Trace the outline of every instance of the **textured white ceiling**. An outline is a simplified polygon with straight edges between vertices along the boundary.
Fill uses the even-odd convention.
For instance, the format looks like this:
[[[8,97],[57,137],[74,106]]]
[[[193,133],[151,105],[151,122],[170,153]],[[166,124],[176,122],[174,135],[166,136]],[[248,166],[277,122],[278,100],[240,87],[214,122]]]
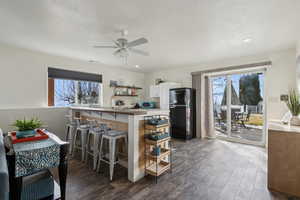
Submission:
[[[152,54],[148,57],[136,55],[130,55],[128,62],[133,69],[136,64],[141,66],[140,70],[148,71],[157,68],[169,68],[181,66],[190,66],[209,61],[227,58],[261,53],[294,46],[299,35],[300,15],[300,0],[146,0],[25,0],[0,0],[0,41],[53,54],[88,60],[95,60],[108,65],[126,67],[123,60],[112,55],[112,49],[95,49],[91,46],[98,44],[106,44],[119,36],[118,30],[124,28],[129,30],[128,38],[131,40],[140,37],[148,37],[149,43],[139,48],[148,51]],[[252,38],[252,42],[247,44],[242,41],[246,38]]]

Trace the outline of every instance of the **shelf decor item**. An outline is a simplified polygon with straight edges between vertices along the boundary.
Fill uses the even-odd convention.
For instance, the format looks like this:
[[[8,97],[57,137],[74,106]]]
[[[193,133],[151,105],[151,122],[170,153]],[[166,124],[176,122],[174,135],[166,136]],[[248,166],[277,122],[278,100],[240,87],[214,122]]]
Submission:
[[[29,120],[26,120],[25,118],[22,120],[16,120],[14,124],[12,125],[15,127],[17,127],[18,131],[16,131],[16,138],[24,138],[31,137],[35,136],[36,132],[35,129],[37,129],[41,127],[42,126],[42,122],[38,119],[37,118],[33,118]]]
[[[151,154],[155,156],[159,156],[161,152],[161,148],[156,146],[155,146],[152,151]]]
[[[116,87],[117,85],[117,81],[111,80],[110,81],[110,87]]]
[[[158,78],[156,79],[155,80],[155,85],[158,85],[165,82],[165,81],[162,80],[164,79]]]
[[[288,96],[288,100],[286,102],[287,106],[289,109],[292,115],[290,122],[290,124],[296,126],[300,126],[300,118],[298,117],[300,113],[300,99],[299,101],[300,96],[299,95],[296,91],[297,90],[291,89]]]

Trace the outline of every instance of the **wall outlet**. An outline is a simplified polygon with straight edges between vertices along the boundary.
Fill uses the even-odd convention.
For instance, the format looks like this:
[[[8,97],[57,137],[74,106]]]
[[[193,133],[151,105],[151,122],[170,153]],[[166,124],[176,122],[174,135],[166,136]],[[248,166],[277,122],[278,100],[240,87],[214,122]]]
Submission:
[[[281,95],[280,96],[280,100],[283,101],[288,101],[289,96],[287,94],[283,94]]]

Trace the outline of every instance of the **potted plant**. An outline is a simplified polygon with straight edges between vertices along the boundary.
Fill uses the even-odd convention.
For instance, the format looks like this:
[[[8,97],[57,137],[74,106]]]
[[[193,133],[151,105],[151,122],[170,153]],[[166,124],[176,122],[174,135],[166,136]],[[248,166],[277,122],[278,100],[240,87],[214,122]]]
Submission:
[[[13,126],[17,127],[18,131],[16,133],[17,138],[21,138],[34,136],[36,132],[35,129],[40,128],[42,124],[40,120],[36,118],[33,118],[29,120],[26,120],[25,118],[22,120],[16,120]]]
[[[299,94],[295,91],[297,90],[292,90],[289,92],[288,99],[286,102],[287,106],[289,109],[292,115],[290,122],[291,125],[300,126],[300,120],[298,116],[300,113],[300,107]]]

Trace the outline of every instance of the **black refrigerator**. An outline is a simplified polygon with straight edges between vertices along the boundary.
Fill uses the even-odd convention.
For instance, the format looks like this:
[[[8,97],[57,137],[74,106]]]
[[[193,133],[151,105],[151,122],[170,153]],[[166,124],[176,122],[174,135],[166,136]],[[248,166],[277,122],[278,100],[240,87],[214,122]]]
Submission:
[[[196,112],[195,114],[196,108],[196,99],[195,89],[189,88],[173,88],[175,89],[170,89],[169,97],[170,113],[170,118],[171,128],[170,126],[171,137],[175,138],[190,139],[194,138],[196,135]]]

